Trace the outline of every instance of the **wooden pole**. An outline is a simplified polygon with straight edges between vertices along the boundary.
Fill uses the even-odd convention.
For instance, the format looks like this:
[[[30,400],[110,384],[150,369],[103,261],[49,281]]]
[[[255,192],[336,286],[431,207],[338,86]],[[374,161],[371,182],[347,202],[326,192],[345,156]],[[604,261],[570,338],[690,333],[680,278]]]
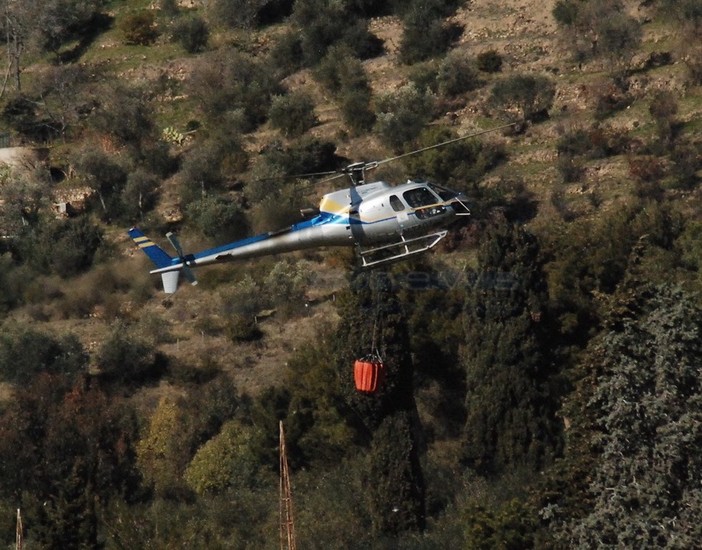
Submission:
[[[23,527],[22,525],[21,512],[19,508],[17,510],[16,537],[16,550],[22,550]]]
[[[279,506],[280,522],[280,546],[281,550],[296,550],[293,511],[292,495],[286,449],[285,442],[283,425],[282,421],[279,422],[280,444],[280,502]]]

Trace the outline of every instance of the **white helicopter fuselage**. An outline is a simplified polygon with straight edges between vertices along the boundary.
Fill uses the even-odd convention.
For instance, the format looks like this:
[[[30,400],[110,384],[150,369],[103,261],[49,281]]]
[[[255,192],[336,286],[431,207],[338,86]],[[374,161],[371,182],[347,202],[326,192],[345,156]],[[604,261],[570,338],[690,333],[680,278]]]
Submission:
[[[448,205],[424,182],[409,182],[395,188],[382,180],[330,193],[323,197],[317,215],[287,228],[239,241],[197,254],[187,259],[190,266],[203,265],[220,261],[244,259],[265,255],[324,246],[364,246],[395,241],[401,238],[423,232],[444,222],[455,214],[453,205]]]
[[[431,248],[445,235],[447,231],[431,232],[438,226],[444,225],[455,216],[470,214],[459,194],[442,190],[424,181],[409,181],[403,185],[392,186],[383,181],[354,186],[324,195],[317,213],[310,218],[280,230],[266,233],[193,254],[171,257],[135,227],[128,231],[134,241],[154,262],[157,268],[150,272],[162,274],[165,290],[172,293],[177,286],[179,272],[193,267],[325,246],[357,246],[364,266],[370,266],[415,254]],[[368,245],[377,247],[364,250]],[[180,244],[174,243],[178,250]]]

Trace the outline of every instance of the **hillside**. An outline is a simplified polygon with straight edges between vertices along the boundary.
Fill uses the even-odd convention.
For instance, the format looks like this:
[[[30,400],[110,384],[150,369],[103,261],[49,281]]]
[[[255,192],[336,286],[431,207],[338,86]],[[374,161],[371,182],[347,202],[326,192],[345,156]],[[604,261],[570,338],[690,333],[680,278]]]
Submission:
[[[147,0],[42,1],[36,13],[21,6],[7,7],[7,74],[0,101],[0,128],[13,148],[0,149],[0,458],[8,466],[0,482],[0,513],[24,509],[28,541],[40,546],[72,547],[196,547],[269,548],[276,543],[277,421],[285,421],[293,477],[300,547],[489,548],[552,548],[599,545],[654,546],[697,540],[700,521],[700,347],[702,119],[699,0],[413,1],[258,0],[254,2]],[[177,231],[186,254],[299,222],[299,212],[348,182],[297,176],[337,170],[354,161],[386,159],[511,122],[515,129],[490,133],[383,165],[370,175],[396,184],[419,176],[469,195],[472,216],[433,251],[412,260],[360,273],[352,249],[316,249],[198,269],[198,283],[166,296],[151,264],[126,234],[134,224],[167,249],[166,232]],[[353,389],[353,361],[377,346],[385,359],[386,379],[377,394],[363,395]],[[1,520],[0,537],[10,544],[13,519]],[[602,496],[615,486],[619,500]]]

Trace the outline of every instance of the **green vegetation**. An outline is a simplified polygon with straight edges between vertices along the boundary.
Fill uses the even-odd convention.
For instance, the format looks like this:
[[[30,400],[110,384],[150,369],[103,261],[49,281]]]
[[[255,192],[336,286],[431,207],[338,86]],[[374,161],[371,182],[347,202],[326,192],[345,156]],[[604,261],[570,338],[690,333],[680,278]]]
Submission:
[[[278,424],[284,421],[292,478],[298,548],[461,548],[694,547],[702,537],[702,406],[699,362],[702,331],[702,142],[700,138],[702,1],[696,0],[559,0],[552,5],[426,0],[216,0],[187,7],[173,0],[42,0],[23,2],[1,1],[6,74],[0,94],[0,131],[12,146],[0,175],[0,547],[13,545],[15,509],[21,508],[27,548],[268,548],[278,544]],[[137,223],[161,244],[166,231],[178,231],[186,252],[289,226],[324,193],[347,185],[341,178],[314,186],[304,174],[333,172],[351,161],[395,158],[367,177],[397,183],[411,176],[464,192],[472,217],[456,226],[432,253],[370,271],[357,271],[348,251],[315,250],[201,270],[198,288],[183,283],[175,296],[165,296],[124,229]],[[384,379],[375,393],[361,393],[354,387],[354,361],[374,351],[383,358]],[[433,146],[516,120],[516,128]],[[557,25],[536,25],[551,16]]]

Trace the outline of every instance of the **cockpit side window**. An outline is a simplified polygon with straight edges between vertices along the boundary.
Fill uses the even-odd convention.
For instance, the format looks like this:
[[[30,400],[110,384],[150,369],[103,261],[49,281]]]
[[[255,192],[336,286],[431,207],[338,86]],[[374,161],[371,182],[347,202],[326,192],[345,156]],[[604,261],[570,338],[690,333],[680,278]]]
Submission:
[[[391,195],[389,199],[390,204],[394,211],[399,212],[405,209],[404,205],[400,199],[395,195]]]
[[[413,208],[418,208],[438,203],[437,197],[432,194],[426,187],[421,187],[407,191],[403,195],[405,201]]]

